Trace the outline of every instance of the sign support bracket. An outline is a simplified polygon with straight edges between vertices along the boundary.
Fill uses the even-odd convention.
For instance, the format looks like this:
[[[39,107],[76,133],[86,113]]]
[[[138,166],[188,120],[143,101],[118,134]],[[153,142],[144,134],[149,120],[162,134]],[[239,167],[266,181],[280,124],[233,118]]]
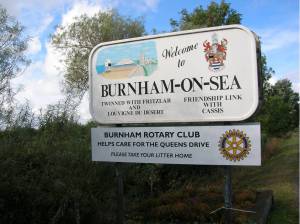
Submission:
[[[121,163],[115,163],[115,170],[117,185],[117,205],[116,218],[117,224],[123,224],[124,222],[124,188],[122,171],[121,167]]]

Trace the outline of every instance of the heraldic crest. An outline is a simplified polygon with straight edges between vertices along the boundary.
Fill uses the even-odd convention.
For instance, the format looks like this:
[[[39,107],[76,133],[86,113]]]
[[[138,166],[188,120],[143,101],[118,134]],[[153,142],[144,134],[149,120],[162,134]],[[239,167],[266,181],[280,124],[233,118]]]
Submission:
[[[206,60],[209,64],[209,69],[212,71],[219,71],[223,69],[224,67],[224,60],[226,60],[226,56],[227,46],[228,41],[224,38],[221,40],[221,43],[218,42],[218,39],[217,34],[213,34],[212,39],[212,43],[206,40],[203,43],[203,44],[205,55]]]

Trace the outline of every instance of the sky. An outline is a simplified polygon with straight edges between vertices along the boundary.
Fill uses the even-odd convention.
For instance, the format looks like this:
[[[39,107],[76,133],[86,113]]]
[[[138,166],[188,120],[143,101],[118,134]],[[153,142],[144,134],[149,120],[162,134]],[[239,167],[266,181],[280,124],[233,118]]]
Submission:
[[[170,17],[177,20],[181,17],[179,13],[182,9],[186,9],[190,12],[200,4],[205,8],[211,1],[203,0],[129,0],[50,0],[45,1],[35,0],[0,0],[0,4],[25,27],[25,34],[30,36],[29,46],[26,54],[32,61],[25,71],[12,81],[14,86],[18,90],[17,99],[20,103],[28,101],[32,107],[34,112],[38,112],[40,108],[45,108],[49,104],[54,104],[63,99],[65,95],[61,92],[63,77],[63,67],[61,62],[62,56],[52,47],[50,39],[50,35],[57,32],[57,25],[67,26],[74,21],[74,17],[82,14],[86,14],[92,16],[99,11],[105,11],[113,8],[118,10],[121,15],[133,17],[143,17],[147,34],[151,34],[154,28],[159,32],[167,32],[171,30],[170,23]],[[294,90],[298,92],[300,88],[299,75],[299,0],[287,0],[283,1],[279,0],[227,0],[226,2],[230,3],[232,8],[242,14],[242,25],[249,28],[261,37],[262,45],[262,52],[266,55],[268,66],[274,68],[275,74],[269,82],[274,83],[280,79],[287,78],[292,81]],[[88,100],[88,96],[86,93],[79,108],[80,121],[83,123],[90,119]]]

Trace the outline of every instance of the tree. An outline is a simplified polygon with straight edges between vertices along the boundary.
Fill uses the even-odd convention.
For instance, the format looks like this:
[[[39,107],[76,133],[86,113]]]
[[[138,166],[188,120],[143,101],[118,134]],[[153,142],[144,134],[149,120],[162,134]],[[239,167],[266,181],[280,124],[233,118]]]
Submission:
[[[268,96],[270,93],[271,89],[271,85],[269,81],[272,76],[275,72],[272,68],[267,66],[267,59],[265,55],[263,54],[260,59],[260,69],[259,67],[261,74],[261,80],[262,86],[263,100],[266,100]]]
[[[268,92],[266,95],[264,105],[257,119],[262,123],[263,130],[269,135],[278,136],[286,133],[290,130],[292,130],[298,126],[299,122],[299,94],[293,91],[292,87],[292,83],[287,79],[283,79],[276,82],[274,86],[270,85]]]
[[[64,27],[59,27],[57,33],[52,36],[52,43],[56,49],[60,50],[65,56],[64,62],[66,70],[64,71],[66,92],[76,96],[80,97],[85,93],[88,88],[88,58],[91,51],[96,45],[103,42],[128,38],[137,37],[144,34],[144,27],[141,19],[133,19],[121,16],[115,11],[111,11],[107,12],[100,12],[92,17],[88,17],[87,15],[83,15],[77,18],[71,25]]]
[[[12,101],[14,93],[11,86],[11,79],[15,77],[23,69],[29,64],[29,60],[25,57],[25,52],[27,48],[27,44],[29,39],[28,37],[24,36],[24,27],[17,21],[12,17],[8,15],[7,11],[0,6],[0,123],[2,123],[4,118],[7,105]]]
[[[201,6],[195,8],[193,12],[189,13],[185,8],[181,12],[181,17],[179,21],[172,19],[170,21],[173,31],[181,30],[185,30],[199,28],[218,26],[224,25],[235,24],[240,24],[241,20],[241,14],[237,13],[237,11],[231,8],[230,9],[230,4],[223,1],[219,4],[213,1],[209,6],[205,9]]]

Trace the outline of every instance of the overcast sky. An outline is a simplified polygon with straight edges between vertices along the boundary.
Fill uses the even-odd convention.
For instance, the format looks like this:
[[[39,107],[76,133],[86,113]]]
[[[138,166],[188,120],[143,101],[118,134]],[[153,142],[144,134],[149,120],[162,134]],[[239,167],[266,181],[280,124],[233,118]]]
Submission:
[[[140,16],[144,17],[146,29],[149,34],[153,28],[159,31],[170,31],[170,27],[169,22],[170,18],[178,19],[180,11],[184,8],[190,11],[201,4],[205,7],[211,1],[197,0],[135,0],[131,1],[119,0],[85,0],[81,1],[77,0],[49,0],[45,1],[35,0],[0,0],[0,4],[7,9],[9,14],[15,16],[26,28],[26,32],[31,38],[27,53],[32,62],[31,64],[23,74],[14,80],[14,85],[22,87],[17,97],[21,103],[28,99],[35,112],[49,104],[55,103],[64,97],[60,90],[61,82],[63,78],[63,74],[59,55],[53,48],[50,43],[49,35],[56,32],[56,25],[67,25],[74,21],[74,17],[84,13],[91,16],[100,10],[104,11],[113,8],[117,9],[122,15],[130,16],[134,18]],[[232,7],[242,14],[242,24],[255,32],[261,37],[262,43],[262,51],[267,57],[268,65],[274,69],[276,73],[272,80],[274,82],[279,79],[288,78],[293,82],[295,90],[299,90],[299,0],[250,0],[246,1],[240,0],[229,1]],[[86,96],[80,106],[79,111],[83,122],[90,118],[88,104],[88,96]]]

